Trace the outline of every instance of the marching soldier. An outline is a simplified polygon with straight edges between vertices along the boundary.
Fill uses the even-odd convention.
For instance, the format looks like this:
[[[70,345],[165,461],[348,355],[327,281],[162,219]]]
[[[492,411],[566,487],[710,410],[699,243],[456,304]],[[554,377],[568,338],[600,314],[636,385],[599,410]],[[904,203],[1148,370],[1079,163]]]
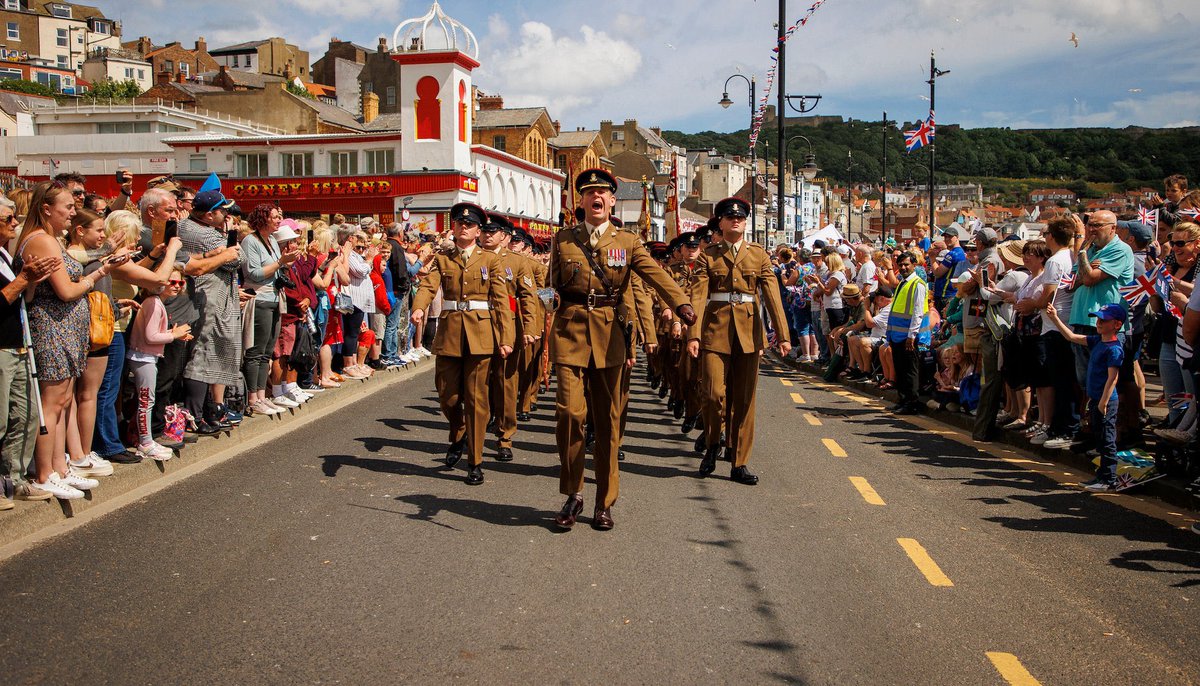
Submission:
[[[701,397],[699,384],[700,378],[700,361],[687,354],[678,355],[677,382],[682,398],[676,405],[675,418],[683,417],[682,432],[688,434],[700,419]],[[676,281],[685,291],[689,289],[694,276],[696,260],[700,252],[701,238],[696,232],[682,234],[678,239],[680,262],[672,269]],[[672,323],[672,333],[682,341],[688,340],[688,328],[677,320]]]
[[[531,345],[540,333],[541,326],[538,320],[537,295],[528,260],[508,249],[515,228],[506,218],[496,215],[482,226],[481,248],[497,255],[498,263],[495,277],[505,286],[508,310],[513,314],[515,328],[514,341],[521,351]],[[520,354],[511,354],[506,357],[494,356],[491,364],[490,381],[490,401],[497,439],[497,461],[506,462],[513,460],[512,445],[518,422],[517,406],[519,394],[519,374]]]
[[[535,301],[536,308],[537,334],[533,343],[522,347],[519,371],[519,394],[517,419],[521,422],[530,421],[538,391],[541,351],[544,341],[544,333],[548,309],[546,299],[542,296],[549,296],[550,292],[546,288],[547,267],[534,255],[534,240],[524,230],[516,229],[510,249],[526,258],[534,281],[534,286],[538,296]]]
[[[706,450],[699,472],[702,478],[714,472],[720,448],[720,428],[728,407],[729,454],[732,459],[731,481],[753,486],[759,479],[745,467],[754,446],[755,396],[760,357],[767,344],[758,297],[763,299],[780,340],[779,350],[785,356],[791,347],[777,282],[768,253],[762,247],[743,239],[749,204],[737,197],[720,200],[715,209],[724,238],[702,252],[698,260],[689,295],[702,309],[702,314],[690,331],[687,353],[702,361],[704,379]]]
[[[452,468],[468,449],[470,463],[466,483],[476,485],[483,483],[482,450],[488,415],[488,376],[492,355],[497,353],[504,359],[512,352],[514,332],[506,288],[499,275],[499,258],[475,244],[487,216],[482,208],[470,203],[460,203],[451,207],[452,247],[432,259],[415,295],[411,321],[418,326],[423,322],[425,313],[440,287],[443,293],[443,307],[434,341],[436,384],[442,410],[450,425],[446,464]]]
[[[557,379],[557,443],[561,460],[560,492],[568,497],[554,521],[562,529],[572,529],[582,508],[585,458],[584,423],[591,405],[595,431],[594,463],[597,491],[592,527],[603,531],[613,528],[611,508],[618,495],[617,454],[620,442],[621,370],[627,359],[629,330],[622,305],[630,276],[635,273],[656,290],[687,323],[696,319],[685,295],[651,257],[634,234],[617,230],[608,220],[615,205],[616,180],[604,169],[585,170],[575,180],[575,190],[581,194],[585,215],[583,223],[558,231],[551,248],[550,285],[557,290],[561,301],[548,336]]]

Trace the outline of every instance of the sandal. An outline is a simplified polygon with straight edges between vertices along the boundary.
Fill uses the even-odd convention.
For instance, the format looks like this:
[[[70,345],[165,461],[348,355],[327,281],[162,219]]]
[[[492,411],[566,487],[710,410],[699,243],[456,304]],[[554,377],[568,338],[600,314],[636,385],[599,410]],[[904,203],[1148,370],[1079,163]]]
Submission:
[[[886,380],[879,384],[879,390],[889,390],[894,388],[894,384],[890,381]]]

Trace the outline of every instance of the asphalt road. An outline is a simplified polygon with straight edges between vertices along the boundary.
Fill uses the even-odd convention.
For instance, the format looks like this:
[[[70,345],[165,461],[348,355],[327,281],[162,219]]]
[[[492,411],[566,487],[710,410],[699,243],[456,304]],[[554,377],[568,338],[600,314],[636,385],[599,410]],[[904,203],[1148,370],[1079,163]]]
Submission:
[[[698,460],[661,402],[636,378],[614,531],[600,533],[585,526],[593,505],[590,484],[582,523],[569,533],[555,532],[551,518],[560,505],[551,403],[544,395],[537,418],[518,433],[513,463],[485,462],[486,484],[472,488],[439,464],[446,440],[429,373],[359,403],[0,564],[0,669],[4,683],[172,684],[465,683],[1178,684],[1200,680],[1200,538],[1167,522],[1060,484],[1070,473],[976,450],[944,435],[881,414],[877,406],[767,367],[760,378],[757,446],[751,466],[763,480],[754,488],[731,483],[725,462],[709,480],[693,476]]]

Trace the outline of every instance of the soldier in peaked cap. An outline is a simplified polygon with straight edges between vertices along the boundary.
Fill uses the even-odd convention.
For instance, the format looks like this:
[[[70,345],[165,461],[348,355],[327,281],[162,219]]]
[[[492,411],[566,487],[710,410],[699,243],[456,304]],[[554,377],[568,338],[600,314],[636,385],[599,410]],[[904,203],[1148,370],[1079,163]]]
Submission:
[[[683,343],[689,339],[689,327],[676,320],[672,324],[672,336],[680,341],[678,360],[677,380],[680,397],[675,406],[674,413],[675,419],[683,418],[681,429],[683,433],[688,434],[701,419],[700,364],[698,360],[685,353]],[[685,291],[689,289],[694,278],[696,263],[702,242],[696,232],[683,233],[678,237],[681,261],[672,268],[676,281]]]
[[[469,451],[470,465],[466,481],[470,486],[483,483],[482,450],[488,415],[488,384],[490,364],[494,353],[504,360],[512,353],[514,342],[514,324],[499,257],[475,244],[488,217],[482,208],[470,203],[458,203],[450,211],[453,247],[430,258],[428,273],[422,278],[413,303],[411,321],[420,325],[440,286],[443,293],[443,307],[434,341],[436,384],[442,410],[450,424],[450,444],[446,456],[447,465],[453,467],[465,451]]]
[[[695,314],[683,292],[649,254],[634,234],[616,229],[608,220],[615,205],[616,180],[606,170],[594,169],[583,171],[574,181],[585,213],[584,222],[557,232],[551,247],[550,286],[557,290],[561,302],[548,335],[557,379],[557,443],[561,460],[560,492],[568,498],[554,520],[560,528],[571,529],[582,509],[585,459],[584,425],[590,403],[595,429],[594,461],[597,491],[592,527],[602,530],[613,528],[611,507],[618,497],[618,468],[621,368],[627,361],[629,332],[622,303],[629,287],[629,277],[635,273],[667,301],[685,321],[694,321]]]
[[[508,248],[515,229],[507,219],[494,214],[482,228],[481,248],[498,255],[498,267],[494,277],[505,286],[508,308],[512,313],[515,325],[514,346],[518,351],[506,357],[493,356],[490,375],[490,403],[497,439],[497,461],[505,462],[513,460],[512,446],[517,427],[521,351],[541,335],[536,287],[528,259]]]
[[[707,446],[699,471],[702,477],[713,473],[720,448],[720,431],[722,416],[728,413],[729,450],[732,463],[731,480],[748,485],[756,484],[759,478],[748,471],[746,464],[752,450],[755,415],[755,396],[760,355],[767,346],[759,297],[763,301],[780,338],[779,349],[785,356],[791,348],[779,290],[768,253],[760,246],[743,239],[749,204],[737,197],[720,200],[715,209],[722,232],[722,240],[705,249],[699,256],[689,294],[703,312],[689,334],[688,353],[703,364],[704,418]]]

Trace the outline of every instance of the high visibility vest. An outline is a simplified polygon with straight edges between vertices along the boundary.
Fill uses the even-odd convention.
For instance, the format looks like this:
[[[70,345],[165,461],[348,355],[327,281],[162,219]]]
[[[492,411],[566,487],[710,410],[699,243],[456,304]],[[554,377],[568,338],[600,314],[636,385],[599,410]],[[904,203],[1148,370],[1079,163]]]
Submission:
[[[909,335],[912,319],[921,316],[923,324],[926,320],[927,310],[927,299],[921,291],[927,290],[920,287],[924,285],[919,277],[914,274],[900,284],[893,300],[891,312],[888,321],[888,340],[894,342],[904,341]]]

